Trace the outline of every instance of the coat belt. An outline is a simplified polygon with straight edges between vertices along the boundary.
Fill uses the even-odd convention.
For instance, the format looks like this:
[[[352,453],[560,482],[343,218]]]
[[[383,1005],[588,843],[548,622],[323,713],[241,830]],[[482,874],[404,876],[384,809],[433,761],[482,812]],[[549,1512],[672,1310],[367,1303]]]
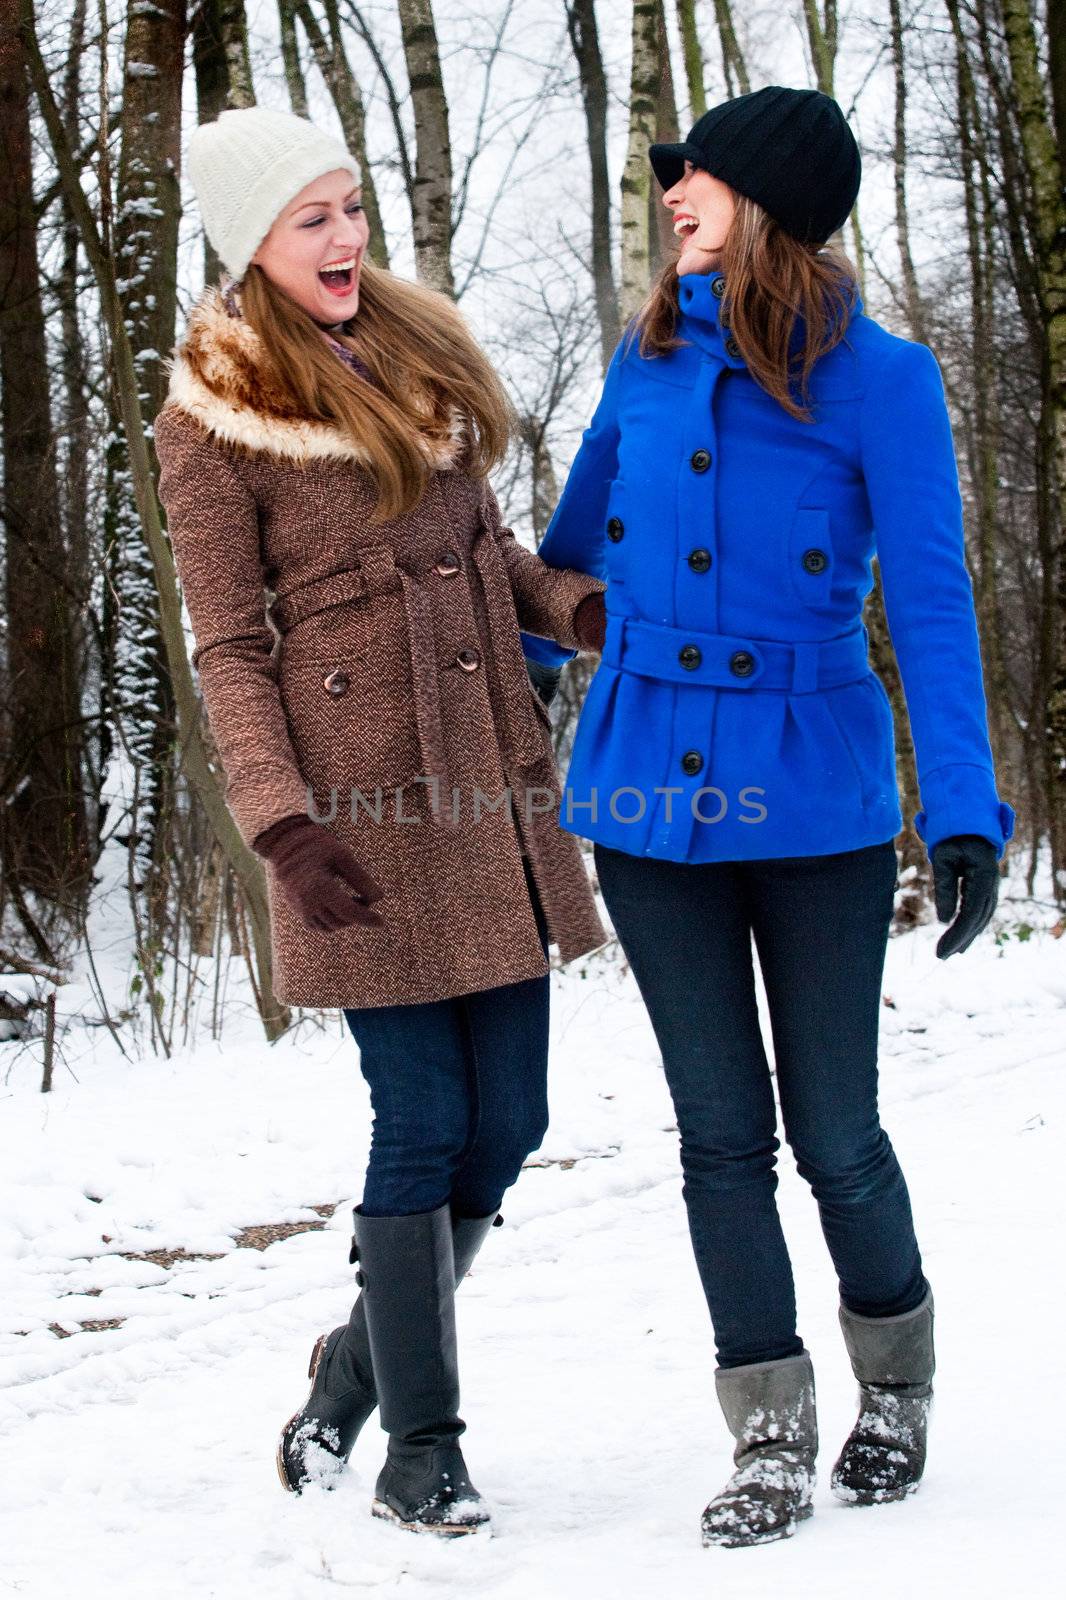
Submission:
[[[423,580],[398,562],[392,549],[384,545],[362,548],[358,564],[307,583],[272,602],[269,615],[282,636],[303,620],[324,608],[402,589],[409,638],[415,718],[424,777],[438,778],[440,803],[431,809],[434,822],[452,827],[451,784],[442,725],[435,632],[430,603]],[[498,695],[508,756],[519,766],[529,765],[544,756],[543,738],[524,679],[514,671],[513,662],[523,654],[506,565],[489,530],[485,528],[472,545],[473,566],[482,587],[490,636],[485,665]]]
[[[663,625],[628,616],[608,616],[602,662],[623,671],[660,680],[748,691],[770,689],[806,694],[861,679],[870,672],[867,629],[863,623],[846,634],[828,640],[790,642],[734,636]]]

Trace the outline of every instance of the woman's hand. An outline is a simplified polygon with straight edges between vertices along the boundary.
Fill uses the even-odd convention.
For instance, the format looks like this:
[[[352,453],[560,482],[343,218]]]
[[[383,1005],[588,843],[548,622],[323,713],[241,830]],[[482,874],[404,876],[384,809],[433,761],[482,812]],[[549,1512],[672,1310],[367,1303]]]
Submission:
[[[606,612],[603,592],[597,592],[586,596],[580,601],[574,613],[574,630],[578,638],[580,649],[587,652],[596,653],[602,652],[605,640],[606,620]]]
[[[280,886],[306,927],[329,932],[356,923],[369,927],[381,925],[381,914],[371,908],[371,902],[381,898],[385,890],[363,869],[350,849],[323,825],[314,821],[305,813],[284,817],[256,836],[252,848],[274,866]]]
[[[936,955],[945,960],[953,953],[965,951],[990,920],[997,905],[999,888],[999,870],[996,847],[981,835],[958,835],[944,839],[934,846],[931,855],[934,877],[935,902],[938,919],[942,922],[951,921],[959,902],[958,915],[938,942]]]

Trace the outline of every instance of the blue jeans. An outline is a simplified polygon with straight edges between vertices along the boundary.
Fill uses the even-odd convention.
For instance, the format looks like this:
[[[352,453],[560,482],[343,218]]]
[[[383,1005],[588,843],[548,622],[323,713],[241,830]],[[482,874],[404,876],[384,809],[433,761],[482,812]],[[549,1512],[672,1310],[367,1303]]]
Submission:
[[[368,1216],[403,1215],[435,1210],[447,1200],[458,1215],[481,1217],[498,1208],[505,1190],[516,1180],[525,1158],[541,1144],[548,1125],[547,1068],[550,978],[546,975],[434,1002],[343,1010],[345,1019],[360,1048],[360,1066],[370,1088],[373,1117],[372,1141],[360,1210]],[[543,951],[548,952],[546,923],[528,863],[523,863]]]
[[[695,864],[639,857],[596,844],[593,851],[603,897],[652,1021],[677,1116],[689,1230],[713,1325],[720,1366],[736,1366],[800,1354],[793,1275],[776,1205],[776,1116],[772,1079],[759,1024],[751,942],[754,937],[767,996],[784,1130],[800,1173],[811,1186],[845,1306],[861,1315],[886,1316],[911,1310],[926,1289],[905,1180],[877,1111],[877,1053],[882,975],[896,881],[896,848],[889,842],[828,855]]]

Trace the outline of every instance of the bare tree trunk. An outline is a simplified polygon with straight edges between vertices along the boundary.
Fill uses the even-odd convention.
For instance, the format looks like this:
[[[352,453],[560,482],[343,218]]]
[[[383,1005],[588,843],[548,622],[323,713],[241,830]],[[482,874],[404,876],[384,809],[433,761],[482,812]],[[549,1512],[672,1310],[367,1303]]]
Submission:
[[[584,107],[591,174],[591,254],[593,287],[600,329],[601,367],[605,371],[620,336],[619,307],[612,260],[610,187],[607,153],[607,84],[599,43],[594,0],[572,0],[567,6],[568,29],[577,65]]]
[[[911,247],[906,190],[907,141],[906,136],[906,70],[900,0],[889,0],[891,46],[895,93],[893,162],[896,229],[902,276],[906,313],[911,338],[922,343],[928,342],[926,324]]]
[[[622,237],[621,314],[625,323],[636,313],[648,292],[650,259],[649,198],[651,174],[647,151],[654,140],[659,97],[660,69],[658,36],[659,0],[633,0],[632,54],[627,158],[621,182],[622,202],[621,233]]]
[[[547,443],[545,421],[532,413],[521,418],[521,435],[529,452],[531,467],[531,510],[535,544],[539,546],[557,504],[559,492],[550,450]]]
[[[676,0],[679,30],[681,35],[691,122],[697,120],[707,109],[704,81],[704,65],[697,24],[695,0]]]
[[[361,92],[344,50],[336,4],[336,0],[323,0],[329,36],[328,40],[324,37],[307,0],[295,0],[295,10],[300,19],[316,62],[328,88],[341,123],[346,144],[362,169],[362,200],[369,228],[369,253],[375,264],[385,270],[389,268],[388,250],[374,182],[367,155],[365,131],[365,115]]]
[[[122,140],[119,158],[113,245],[126,331],[133,354],[142,423],[147,428],[166,398],[167,378],[161,359],[175,341],[177,236],[180,216],[181,94],[186,23],[185,0],[154,0],[150,9],[130,0],[125,43]],[[151,558],[138,517],[120,416],[115,415],[111,453],[117,516],[111,570],[114,601],[117,605],[113,715],[122,721],[124,750],[136,770],[136,801],[127,825],[135,892],[143,892],[141,950],[161,948],[168,903],[170,844],[167,834],[176,776],[173,755],[176,709],[161,636],[158,598]],[[154,959],[142,975],[150,983]]]
[[[1052,458],[1048,464],[1055,489],[1058,532],[1052,570],[1055,589],[1054,638],[1047,710],[1048,771],[1051,778],[1049,805],[1053,868],[1058,896],[1066,901],[1066,199],[1057,142],[1045,94],[1036,37],[1027,0],[1001,0],[1011,92],[1017,122],[1020,150],[1026,171],[1034,261],[1040,304],[1045,428]]]
[[[306,86],[301,63],[295,21],[296,8],[295,0],[279,0],[279,29],[282,59],[291,110],[297,116],[308,117],[308,106]]]
[[[372,29],[354,0],[346,0],[347,15],[371,56],[382,82],[396,141],[396,154],[409,204],[414,209],[414,171],[409,152],[403,122],[400,97],[393,77]]]
[[[136,370],[121,311],[113,265],[82,189],[36,37],[32,0],[21,0],[21,30],[32,82],[54,154],[100,294],[102,316],[111,341],[113,373],[129,449],[132,486],[159,588],[163,641],[174,689],[186,769],[216,835],[238,878],[251,921],[254,946],[253,982],[257,982],[260,1010],[268,1036],[274,1037],[288,1025],[288,1011],[274,999],[270,983],[271,963],[269,920],[262,866],[243,841],[225,803],[223,786],[209,764],[201,726],[201,707],[185,645],[180,602],[173,559],[163,533],[147,443],[141,421]]]
[[[1008,758],[1007,717],[1010,695],[1004,659],[998,580],[999,511],[998,501],[1000,420],[994,360],[994,274],[995,222],[987,162],[972,71],[957,0],[946,0],[956,47],[956,88],[959,141],[971,291],[971,346],[974,446],[972,471],[976,517],[976,608],[983,647],[991,739],[998,769]]]
[[[199,0],[192,13],[193,61],[197,102],[197,119],[199,123],[214,121],[223,109],[247,107],[256,104],[251,67],[243,0]],[[205,233],[204,238],[204,282],[209,283],[217,280],[222,265]]]
[[[451,257],[452,216],[452,168],[448,111],[431,0],[397,0],[403,43],[413,103],[416,133],[416,160],[412,207],[416,272],[421,281],[454,297],[455,289]]]
[[[680,134],[668,35],[663,0],[657,0],[657,14],[658,90],[656,108],[655,142],[674,143],[680,139]],[[662,193],[652,174],[649,180],[649,277],[653,278],[667,261],[677,253],[677,244],[672,227],[672,214],[662,203]]]
[[[831,97],[834,93],[835,66],[838,44],[838,28],[836,0],[822,0],[824,11],[819,12],[819,0],[802,0],[808,40],[817,89]]]
[[[737,39],[729,0],[715,0],[715,12],[723,63],[723,67],[729,98],[750,92],[750,78],[745,59]]]
[[[1051,97],[1055,123],[1059,164],[1066,173],[1066,0],[1047,0],[1047,26]]]
[[[0,212],[0,434],[3,450],[3,515],[6,549],[7,670],[8,702],[3,708],[5,749],[0,807],[1,840],[5,877],[53,902],[66,901],[72,910],[84,893],[89,873],[78,664],[71,624],[72,598],[68,586],[50,407],[50,379],[40,287],[28,82],[20,28],[19,0],[0,0]]]

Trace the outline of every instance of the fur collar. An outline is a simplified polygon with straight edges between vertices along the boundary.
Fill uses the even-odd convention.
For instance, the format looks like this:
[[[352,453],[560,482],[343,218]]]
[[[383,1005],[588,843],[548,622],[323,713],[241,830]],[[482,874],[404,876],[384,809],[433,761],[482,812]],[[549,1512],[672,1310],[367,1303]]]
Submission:
[[[301,465],[320,459],[344,460],[367,464],[367,453],[337,427],[302,415],[262,368],[260,337],[242,317],[229,314],[220,288],[208,286],[192,310],[184,337],[165,364],[170,373],[167,401],[188,413],[206,430],[226,442],[253,452],[264,452]],[[433,466],[442,470],[454,464],[461,450],[461,422],[457,418],[450,441],[444,446],[425,445]]]

